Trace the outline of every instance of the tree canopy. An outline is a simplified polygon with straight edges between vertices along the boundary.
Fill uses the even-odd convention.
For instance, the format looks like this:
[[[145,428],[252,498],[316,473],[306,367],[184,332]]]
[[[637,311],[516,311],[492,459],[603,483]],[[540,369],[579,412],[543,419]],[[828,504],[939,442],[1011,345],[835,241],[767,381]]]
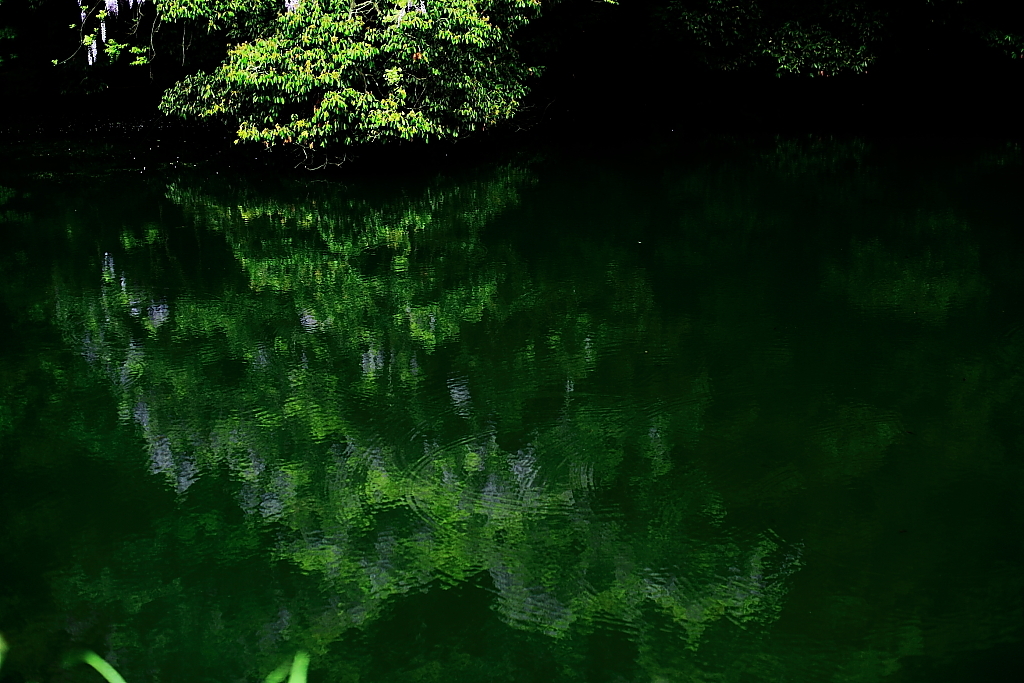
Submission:
[[[270,144],[293,143],[312,148],[330,144],[384,140],[451,137],[513,117],[527,91],[526,82],[540,70],[523,64],[507,36],[538,14],[539,0],[441,0],[379,3],[342,0],[301,0],[287,2],[278,16],[262,24],[259,34],[229,47],[224,62],[212,72],[192,75],[168,90],[160,106],[163,112],[202,116],[225,115],[238,121],[237,138]],[[181,0],[159,5],[167,19],[197,19],[211,14],[211,7]],[[268,13],[268,2],[239,3],[214,3],[228,17],[233,12]]]
[[[183,65],[195,46],[205,50],[222,38],[226,47],[212,65],[203,63],[164,92],[159,109],[167,114],[227,120],[236,126],[237,141],[300,145],[308,149],[377,141],[452,138],[509,120],[520,110],[530,81],[541,74],[541,66],[529,64],[517,50],[513,34],[540,13],[541,0],[387,0],[383,2],[348,0],[162,0],[158,3],[106,1],[91,9],[82,4],[80,23],[81,42],[89,65],[130,55],[133,64],[152,64],[178,51]],[[150,25],[149,36],[139,26]]]
[[[572,82],[580,88],[581,105],[605,115],[619,111],[645,112],[664,105],[660,93],[684,89],[704,64],[713,72],[750,70],[780,76],[822,77],[865,73],[887,59],[893,65],[919,59],[934,66],[939,52],[958,60],[979,52],[1016,60],[1024,54],[1024,27],[1000,3],[989,0],[908,0],[900,4],[873,0],[693,0],[584,2],[580,0],[101,0],[78,0],[78,8],[64,0],[35,0],[24,8],[5,4],[0,19],[0,60],[8,43],[21,55],[55,39],[27,18],[31,14],[44,23],[74,21],[78,48],[66,65],[77,75],[67,81],[88,84],[102,90],[104,79],[122,78],[128,65],[148,66],[149,78],[163,93],[158,107],[164,114],[224,121],[233,128],[236,141],[324,150],[353,144],[411,140],[455,139],[506,124],[538,102],[529,93],[546,82],[545,98],[564,98]]]

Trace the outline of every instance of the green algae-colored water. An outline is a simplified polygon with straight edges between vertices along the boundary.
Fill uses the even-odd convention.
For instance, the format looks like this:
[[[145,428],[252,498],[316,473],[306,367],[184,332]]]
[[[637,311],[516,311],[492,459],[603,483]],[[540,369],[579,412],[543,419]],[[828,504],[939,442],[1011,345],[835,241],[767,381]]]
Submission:
[[[260,680],[300,650],[310,653],[310,682],[896,682],[1012,680],[1024,670],[1024,272],[1018,240],[1024,223],[1024,155],[1019,144],[919,145],[795,137],[750,143],[730,140],[582,158],[553,150],[446,172],[371,179],[271,176],[198,167],[108,165],[100,172],[8,166],[0,183],[0,273],[0,631],[11,646],[0,673],[5,681],[99,681],[89,668],[60,669],[63,654],[80,647],[97,651],[131,683]]]

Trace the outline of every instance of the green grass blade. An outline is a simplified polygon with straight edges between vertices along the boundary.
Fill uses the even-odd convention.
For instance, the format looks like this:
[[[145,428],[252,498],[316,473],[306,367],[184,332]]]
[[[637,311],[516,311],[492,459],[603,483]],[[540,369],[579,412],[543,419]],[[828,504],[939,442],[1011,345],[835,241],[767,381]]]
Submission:
[[[307,652],[303,651],[298,651],[293,660],[289,677],[289,683],[306,683],[309,660],[309,656]]]
[[[267,676],[264,683],[282,683],[287,676],[289,683],[306,683],[306,677],[309,661],[309,656],[307,652],[303,651],[299,651],[295,655],[291,663],[285,662]]]
[[[306,683],[309,660],[309,654],[304,651],[299,651],[295,655],[291,663],[285,662],[266,677],[265,683],[281,683],[287,675],[288,683]],[[71,666],[77,663],[83,662],[91,666],[109,683],[126,683],[122,676],[109,663],[92,651],[86,650],[66,657],[65,667]],[[5,654],[8,649],[7,642],[0,633],[0,665],[2,665]]]
[[[285,661],[265,678],[264,683],[280,683],[285,680],[290,669],[290,664],[286,661]]]
[[[108,663],[94,652],[86,650],[81,656],[81,660],[94,668],[110,683],[126,683],[119,673]]]

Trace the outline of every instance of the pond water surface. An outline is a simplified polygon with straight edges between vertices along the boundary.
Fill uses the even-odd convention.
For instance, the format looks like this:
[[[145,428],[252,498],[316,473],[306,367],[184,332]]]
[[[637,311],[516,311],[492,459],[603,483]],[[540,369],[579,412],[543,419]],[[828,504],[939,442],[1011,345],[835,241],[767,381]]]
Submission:
[[[63,670],[60,659],[75,648],[93,649],[131,682],[258,681],[299,650],[310,653],[310,682],[1009,681],[1021,674],[1024,633],[1024,268],[1020,268],[1024,167],[1020,145],[910,146],[814,137],[682,146],[585,160],[563,153],[524,154],[460,171],[395,179],[278,178],[203,168],[108,166],[97,172],[9,167],[0,183],[3,311],[0,327],[0,630],[11,647],[0,674],[10,681],[99,681],[87,666]]]

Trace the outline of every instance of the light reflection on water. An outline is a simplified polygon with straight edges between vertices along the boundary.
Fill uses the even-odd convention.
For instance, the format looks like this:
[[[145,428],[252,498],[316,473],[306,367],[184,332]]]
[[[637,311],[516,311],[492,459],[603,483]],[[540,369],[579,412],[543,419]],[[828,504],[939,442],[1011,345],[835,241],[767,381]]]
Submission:
[[[968,170],[921,168],[921,187],[864,143],[780,143],[747,156],[586,169],[569,160],[523,161],[396,192],[387,188],[293,183],[270,189],[185,175],[140,184],[133,205],[91,214],[73,196],[59,213],[44,209],[45,183],[11,199],[16,253],[31,254],[38,234],[74,235],[57,255],[50,290],[33,289],[24,261],[4,260],[12,301],[7,324],[22,327],[40,309],[53,341],[12,352],[2,435],[12,453],[13,509],[41,497],[49,513],[15,516],[5,555],[41,564],[25,623],[61,623],[54,641],[98,650],[132,679],[265,675],[291,647],[313,652],[313,673],[360,680],[931,680],[1020,638],[1020,546],[1006,543],[1020,529],[1019,369],[1024,343],[998,211],[975,212]],[[47,490],[29,477],[37,451],[67,465]],[[38,559],[26,559],[28,537],[51,539]],[[93,531],[87,540],[65,530],[71,515]],[[41,681],[42,648],[22,665]],[[116,513],[90,502],[92,494],[121,501]],[[13,642],[31,632],[3,622]]]

